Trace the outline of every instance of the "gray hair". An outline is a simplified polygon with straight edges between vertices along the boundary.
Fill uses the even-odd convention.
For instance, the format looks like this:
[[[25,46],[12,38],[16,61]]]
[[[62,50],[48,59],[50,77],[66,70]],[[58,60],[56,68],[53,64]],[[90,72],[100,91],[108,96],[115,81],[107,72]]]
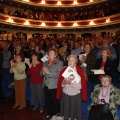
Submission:
[[[71,57],[75,58],[76,62],[77,65],[78,61],[78,57],[74,54],[72,54],[67,57],[68,62]]]
[[[99,79],[102,80],[102,78],[106,78],[107,77],[108,78],[110,82],[112,82],[112,78],[108,75],[104,75]]]

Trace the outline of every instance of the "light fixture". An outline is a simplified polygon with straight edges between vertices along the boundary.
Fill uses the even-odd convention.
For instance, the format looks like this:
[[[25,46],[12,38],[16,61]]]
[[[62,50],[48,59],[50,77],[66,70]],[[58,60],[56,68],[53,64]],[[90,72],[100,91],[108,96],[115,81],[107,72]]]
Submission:
[[[13,19],[10,17],[9,18],[7,21],[7,22],[12,23],[14,23]]]
[[[46,25],[43,21],[41,25],[43,27],[45,27]]]
[[[60,6],[61,5],[61,1],[58,1],[57,5]]]
[[[74,5],[77,5],[77,0],[74,0]]]
[[[61,27],[61,23],[59,21],[57,26],[60,27]]]
[[[42,0],[41,3],[43,6],[45,4],[45,0]]]
[[[94,20],[90,21],[89,25],[93,26],[94,25],[96,24],[92,21]]]
[[[29,0],[22,0],[25,2],[29,2]]]
[[[110,23],[110,18],[107,18],[106,21],[106,23]]]
[[[90,2],[93,2],[93,0],[90,0]]]
[[[27,19],[25,23],[23,24],[28,25],[30,24],[28,20]]]
[[[77,22],[74,22],[73,27],[77,27],[78,26]]]

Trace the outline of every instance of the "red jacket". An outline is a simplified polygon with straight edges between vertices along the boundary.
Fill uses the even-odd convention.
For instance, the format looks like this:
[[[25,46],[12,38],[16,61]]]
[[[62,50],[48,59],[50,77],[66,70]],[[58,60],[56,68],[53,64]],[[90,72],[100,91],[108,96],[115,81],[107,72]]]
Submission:
[[[82,96],[82,100],[85,101],[87,100],[87,93],[86,82],[84,74],[81,68],[77,66],[76,67],[77,73],[80,75],[81,79],[82,91],[81,92]],[[61,98],[62,89],[62,85],[61,85],[64,78],[62,75],[64,71],[65,71],[67,67],[64,67],[60,72],[60,74],[58,80],[57,91],[56,98],[59,99]]]

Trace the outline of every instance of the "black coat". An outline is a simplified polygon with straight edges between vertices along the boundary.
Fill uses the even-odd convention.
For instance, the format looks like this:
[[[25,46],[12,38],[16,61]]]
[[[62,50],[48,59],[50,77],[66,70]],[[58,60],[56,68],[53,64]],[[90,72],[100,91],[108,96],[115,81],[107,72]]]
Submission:
[[[111,76],[113,71],[115,70],[114,65],[114,61],[113,61],[108,58],[107,58],[104,68],[104,70],[105,74]],[[102,59],[97,59],[95,66],[95,69],[100,69],[101,67]]]
[[[0,51],[0,69],[1,71],[3,60],[3,55]]]

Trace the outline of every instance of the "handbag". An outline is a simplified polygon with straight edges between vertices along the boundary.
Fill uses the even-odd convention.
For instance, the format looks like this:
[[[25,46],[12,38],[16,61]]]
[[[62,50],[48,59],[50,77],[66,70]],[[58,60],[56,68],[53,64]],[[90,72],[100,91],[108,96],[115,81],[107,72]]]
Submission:
[[[100,100],[105,104],[98,104],[91,106],[91,109],[89,114],[92,115],[94,115],[98,117],[101,117],[109,113],[110,112],[109,108],[109,104],[104,101],[106,100],[102,99]]]

